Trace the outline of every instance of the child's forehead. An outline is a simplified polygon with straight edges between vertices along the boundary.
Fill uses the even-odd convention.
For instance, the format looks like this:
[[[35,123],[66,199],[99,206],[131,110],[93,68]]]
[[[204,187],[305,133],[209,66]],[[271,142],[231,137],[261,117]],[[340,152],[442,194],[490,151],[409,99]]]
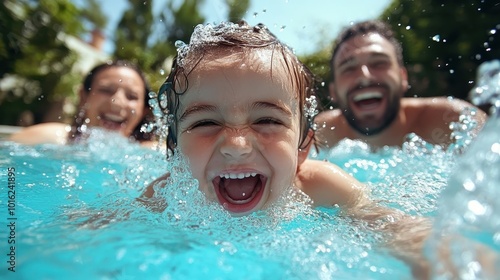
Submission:
[[[282,88],[296,97],[298,96],[298,89],[294,86],[295,83],[286,62],[284,55],[279,51],[273,49],[261,48],[239,48],[233,47],[231,48],[219,48],[204,52],[196,58],[198,61],[190,63],[195,67],[191,69],[187,78],[190,85],[211,82],[207,77],[211,77],[224,75],[228,79],[236,79],[243,78],[252,79],[257,82],[261,81],[269,82]]]

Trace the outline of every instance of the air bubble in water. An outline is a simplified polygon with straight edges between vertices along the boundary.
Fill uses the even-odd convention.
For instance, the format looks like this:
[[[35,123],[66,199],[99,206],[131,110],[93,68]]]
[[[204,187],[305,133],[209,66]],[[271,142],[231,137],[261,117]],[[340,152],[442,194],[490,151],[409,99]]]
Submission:
[[[432,40],[438,42],[440,42],[440,35],[436,35],[432,37]]]

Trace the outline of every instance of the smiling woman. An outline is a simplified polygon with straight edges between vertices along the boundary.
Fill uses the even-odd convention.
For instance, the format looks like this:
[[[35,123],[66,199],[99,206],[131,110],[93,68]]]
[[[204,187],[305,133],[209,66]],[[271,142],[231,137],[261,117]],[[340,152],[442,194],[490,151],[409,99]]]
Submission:
[[[10,140],[24,144],[41,144],[45,143],[62,144],[70,143],[80,139],[89,127],[99,127],[116,132],[126,137],[130,137],[140,142],[149,143],[152,137],[139,130],[151,113],[148,104],[148,84],[142,72],[130,62],[119,60],[97,65],[87,74],[79,91],[80,102],[78,115],[76,116],[72,125],[60,123],[45,123],[32,126],[11,135]]]

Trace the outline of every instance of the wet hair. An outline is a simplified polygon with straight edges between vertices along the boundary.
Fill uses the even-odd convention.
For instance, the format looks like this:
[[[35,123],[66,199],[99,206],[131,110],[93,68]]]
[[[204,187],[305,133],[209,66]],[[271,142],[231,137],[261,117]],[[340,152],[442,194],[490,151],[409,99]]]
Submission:
[[[151,90],[143,72],[139,68],[138,66],[131,62],[126,60],[110,60],[110,61],[97,65],[91,70],[88,73],[83,80],[82,84],[83,90],[86,94],[90,93],[92,85],[96,76],[101,72],[108,69],[116,67],[125,67],[135,71],[139,75],[145,86],[144,89],[144,106],[146,113],[144,117],[138,125],[134,129],[131,135],[136,141],[143,141],[152,140],[154,134],[142,132],[141,128],[145,123],[149,123],[153,118],[152,112],[149,107],[149,93]],[[69,136],[70,140],[73,140],[81,134],[81,127],[84,122],[85,116],[84,112],[80,112],[75,118],[72,126],[72,130]]]
[[[299,145],[300,149],[310,144],[305,142],[310,129],[313,115],[306,112],[306,99],[313,96],[315,80],[313,74],[304,64],[300,62],[291,49],[281,42],[262,23],[252,27],[242,20],[239,24],[231,23],[222,23],[216,26],[210,25],[198,25],[192,35],[190,44],[176,43],[178,54],[174,60],[171,71],[165,82],[160,89],[158,96],[158,103],[162,112],[166,114],[168,124],[167,147],[172,153],[177,145],[177,130],[179,102],[179,96],[185,93],[189,86],[188,76],[199,64],[205,54],[211,51],[221,50],[225,53],[239,53],[248,54],[260,49],[273,50],[272,59],[278,57],[283,63],[285,68],[288,72],[292,88],[298,94],[301,123],[301,139]]]
[[[334,42],[334,46],[332,54],[330,61],[330,64],[332,79],[334,79],[334,60],[342,44],[352,38],[357,36],[364,35],[370,33],[375,33],[380,35],[391,43],[395,49],[397,61],[400,66],[404,66],[402,50],[401,43],[394,37],[394,33],[390,26],[386,23],[382,21],[378,20],[371,20],[367,21],[363,21],[347,27],[338,35]]]

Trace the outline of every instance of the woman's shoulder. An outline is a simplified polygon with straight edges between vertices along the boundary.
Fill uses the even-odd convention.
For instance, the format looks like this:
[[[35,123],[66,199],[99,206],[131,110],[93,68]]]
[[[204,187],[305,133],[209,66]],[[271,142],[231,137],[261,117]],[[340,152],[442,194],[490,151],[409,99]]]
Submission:
[[[12,135],[9,140],[23,144],[31,145],[48,143],[65,145],[67,141],[67,136],[72,126],[64,123],[51,122],[49,123],[44,123],[38,124],[31,126],[25,128]]]

